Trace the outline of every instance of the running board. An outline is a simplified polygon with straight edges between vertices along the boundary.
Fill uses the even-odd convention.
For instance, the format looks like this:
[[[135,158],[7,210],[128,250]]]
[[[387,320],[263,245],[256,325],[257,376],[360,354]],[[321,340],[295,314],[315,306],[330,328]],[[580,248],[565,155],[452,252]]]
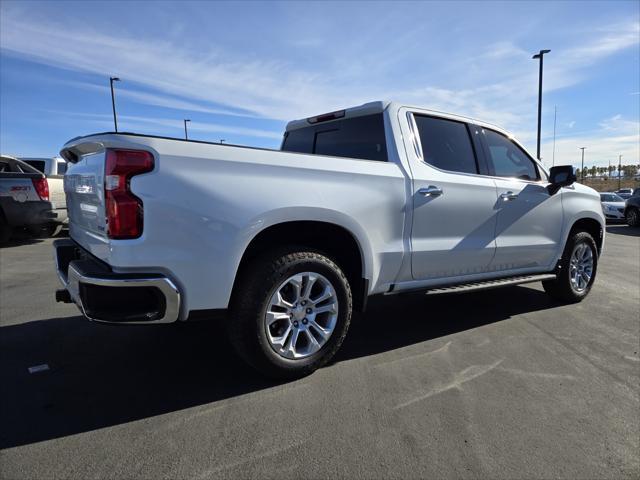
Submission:
[[[518,276],[486,281],[454,285],[430,289],[426,291],[427,295],[447,293],[458,293],[484,290],[529,283],[540,281],[552,280],[556,279],[556,274],[537,274],[539,275]]]

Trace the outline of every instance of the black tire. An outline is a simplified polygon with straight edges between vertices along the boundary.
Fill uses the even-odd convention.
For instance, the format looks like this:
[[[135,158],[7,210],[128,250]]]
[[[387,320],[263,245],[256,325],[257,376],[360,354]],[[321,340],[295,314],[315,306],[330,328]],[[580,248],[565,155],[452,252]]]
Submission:
[[[13,228],[9,225],[8,225],[4,219],[5,218],[0,218],[0,245],[3,245],[9,242],[10,239],[13,231]]]
[[[564,250],[560,263],[556,279],[542,282],[544,290],[550,295],[558,300],[568,303],[574,303],[582,301],[590,291],[596,278],[598,262],[598,250],[595,242],[593,238],[588,232],[581,231],[571,233]],[[585,289],[580,291],[573,286],[570,276],[570,262],[572,254],[578,245],[584,243],[591,251],[593,262],[592,275]]]
[[[637,208],[631,207],[627,209],[625,213],[625,217],[626,221],[629,226],[634,227],[640,226],[640,212]]]
[[[288,248],[270,252],[254,259],[240,273],[234,289],[228,326],[229,339],[237,352],[247,363],[260,372],[272,378],[285,379],[292,379],[306,376],[329,362],[341,346],[349,327],[352,311],[352,295],[348,280],[338,265],[324,254],[301,247]],[[337,318],[333,332],[318,351],[304,358],[294,360],[285,358],[276,352],[269,342],[264,321],[271,297],[282,283],[292,276],[302,272],[313,272],[324,276],[331,284],[335,291],[339,305]]]

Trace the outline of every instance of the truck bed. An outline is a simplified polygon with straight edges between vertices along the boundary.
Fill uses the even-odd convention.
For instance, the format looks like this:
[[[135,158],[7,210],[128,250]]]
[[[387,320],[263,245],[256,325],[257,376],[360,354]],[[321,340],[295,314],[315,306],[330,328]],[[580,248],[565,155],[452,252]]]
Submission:
[[[397,163],[343,158],[124,133],[104,133],[73,139],[60,151],[63,157],[73,163],[67,172],[65,185],[70,222],[70,236],[89,252],[119,272],[141,271],[168,274],[177,284],[188,283],[190,295],[185,299],[186,309],[226,308],[232,284],[219,279],[233,279],[246,246],[259,231],[282,221],[313,220],[346,225],[363,238],[362,254],[373,258],[373,250],[365,240],[367,231],[376,231],[379,255],[367,262],[372,268],[371,276],[376,284],[392,282],[402,260],[405,217],[402,213],[408,194],[407,175]],[[140,238],[129,240],[114,240],[107,237],[104,210],[104,166],[106,149],[142,149],[153,153],[156,162],[153,171],[133,177],[130,182],[130,189],[144,204],[144,229]],[[382,255],[386,257],[383,278],[376,276]]]

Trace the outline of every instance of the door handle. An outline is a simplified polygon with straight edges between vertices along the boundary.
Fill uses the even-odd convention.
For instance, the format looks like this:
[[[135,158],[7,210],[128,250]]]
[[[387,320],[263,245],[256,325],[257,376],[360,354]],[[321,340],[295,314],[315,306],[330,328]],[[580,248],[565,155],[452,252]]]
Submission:
[[[424,196],[429,197],[429,196],[434,197],[442,195],[444,193],[442,189],[436,186],[431,185],[426,188],[422,188],[418,190],[418,193]]]
[[[511,191],[507,191],[509,192],[502,193],[500,196],[501,199],[506,202],[507,201],[511,201],[517,199],[518,195]]]

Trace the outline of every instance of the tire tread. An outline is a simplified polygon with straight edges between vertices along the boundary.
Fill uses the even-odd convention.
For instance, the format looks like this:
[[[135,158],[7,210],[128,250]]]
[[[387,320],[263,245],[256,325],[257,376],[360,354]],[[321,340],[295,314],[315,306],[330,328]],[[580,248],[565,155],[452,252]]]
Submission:
[[[588,294],[593,285],[597,273],[598,257],[598,250],[595,242],[593,238],[588,232],[580,230],[573,232],[570,236],[564,249],[560,263],[560,267],[555,280],[550,280],[541,282],[546,293],[556,299],[566,303],[576,303],[582,301]],[[583,241],[589,243],[594,253],[594,264],[592,278],[590,283],[585,291],[580,293],[575,292],[571,287],[569,276],[569,263],[571,254],[576,244]]]
[[[336,263],[320,252],[303,247],[284,247],[263,254],[250,261],[240,274],[232,299],[231,306],[232,315],[228,323],[228,333],[230,341],[241,358],[255,369],[270,377],[281,378],[298,378],[309,374],[326,364],[335,354],[340,347],[346,335],[350,321],[353,299],[348,279]],[[330,338],[331,346],[316,360],[295,368],[285,369],[273,364],[261,350],[259,333],[255,327],[257,319],[274,285],[283,282],[289,274],[287,272],[296,265],[307,261],[319,262],[329,268],[338,276],[345,287],[348,305],[340,308],[347,308],[345,325],[338,333],[337,339]]]

